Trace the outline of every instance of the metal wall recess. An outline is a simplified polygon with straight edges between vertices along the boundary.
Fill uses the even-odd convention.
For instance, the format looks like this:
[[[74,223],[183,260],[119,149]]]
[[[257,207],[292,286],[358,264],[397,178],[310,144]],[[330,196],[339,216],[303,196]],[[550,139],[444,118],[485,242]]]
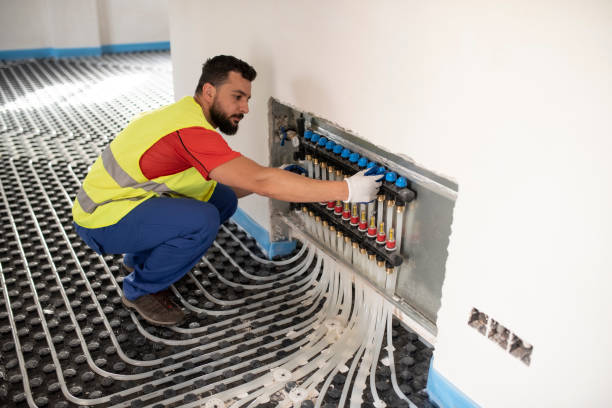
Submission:
[[[343,203],[289,204],[271,201],[273,240],[284,239],[291,234],[289,225],[312,216],[313,228],[313,240],[323,247],[334,248],[338,254],[342,248],[344,261],[363,274],[368,275],[368,260],[385,263],[398,271],[396,287],[390,300],[397,304],[397,309],[434,338],[437,332],[435,324],[440,304],[452,215],[458,187],[454,182],[419,166],[409,159],[382,149],[329,121],[302,111],[271,98],[269,102],[269,133],[270,165],[276,166],[286,163],[300,163],[308,169],[308,177],[337,180],[351,175],[361,169],[376,166],[378,171],[385,179],[377,201],[369,204]],[[357,252],[351,254],[356,244]],[[294,220],[287,223],[286,218]]]

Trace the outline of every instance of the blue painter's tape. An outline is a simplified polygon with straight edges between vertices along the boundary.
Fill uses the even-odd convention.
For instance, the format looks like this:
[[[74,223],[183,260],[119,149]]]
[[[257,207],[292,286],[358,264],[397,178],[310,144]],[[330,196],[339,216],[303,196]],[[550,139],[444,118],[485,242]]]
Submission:
[[[14,60],[34,58],[44,58],[52,56],[51,53],[52,48],[40,48],[38,49],[30,49],[10,50],[6,50],[0,51],[0,59],[5,60]]]
[[[13,60],[35,58],[53,58],[91,56],[99,56],[103,53],[115,53],[128,52],[147,51],[170,50],[170,42],[148,42],[146,43],[118,44],[104,45],[100,47],[64,48],[42,48],[32,49],[0,50],[0,59],[5,60]]]
[[[101,56],[101,51],[100,47],[88,47],[86,48],[45,48],[31,49],[9,50],[0,51],[0,59],[5,60],[14,60],[36,58],[54,58],[82,56]]]
[[[282,256],[287,255],[294,251],[296,247],[297,241],[293,240],[291,241],[285,241],[271,242],[269,247],[268,256],[273,259],[275,256]]]
[[[0,59],[7,60],[13,60],[35,58],[59,58],[66,57],[89,56],[100,56],[102,53],[100,47],[88,47],[86,48],[48,48],[32,49],[12,50],[0,51]]]
[[[264,252],[271,258],[275,256],[281,256],[289,254],[295,249],[297,242],[295,241],[286,241],[270,242],[268,231],[251,218],[248,214],[239,208],[235,212],[231,219],[240,226],[255,239]]]
[[[140,43],[118,44],[102,45],[101,49],[103,53],[117,53],[130,52],[147,51],[170,50],[170,42],[148,42],[146,43]]]
[[[58,58],[69,57],[92,56],[101,56],[102,52],[100,47],[89,47],[85,48],[51,48],[51,56]]]
[[[433,357],[430,363],[427,385],[427,392],[431,401],[441,408],[478,408],[480,407],[439,373],[434,370],[433,365]]]

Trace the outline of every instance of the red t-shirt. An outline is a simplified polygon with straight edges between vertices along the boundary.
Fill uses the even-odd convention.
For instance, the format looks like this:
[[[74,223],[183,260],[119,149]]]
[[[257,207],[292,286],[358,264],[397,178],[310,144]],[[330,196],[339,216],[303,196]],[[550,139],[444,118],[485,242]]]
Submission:
[[[178,173],[194,166],[205,179],[209,181],[209,174],[212,169],[228,161],[241,156],[239,152],[233,151],[218,132],[201,127],[182,128],[163,137],[147,150],[140,159],[140,167],[143,174],[149,179]]]

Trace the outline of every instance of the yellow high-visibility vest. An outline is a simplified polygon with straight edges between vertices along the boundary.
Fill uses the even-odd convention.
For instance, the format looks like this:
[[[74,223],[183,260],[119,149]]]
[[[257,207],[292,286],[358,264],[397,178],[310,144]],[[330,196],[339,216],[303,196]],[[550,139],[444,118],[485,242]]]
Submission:
[[[139,163],[141,156],[152,146],[163,137],[180,129],[192,127],[200,127],[211,130],[216,130],[207,122],[200,105],[190,95],[175,103],[136,117],[116,137],[95,161],[78,192],[72,208],[73,219],[78,225],[88,228],[98,228],[115,224],[139,204],[152,197],[163,195],[194,198],[206,202],[213,193],[216,182],[207,180],[193,167],[175,174],[149,179],[142,174]]]

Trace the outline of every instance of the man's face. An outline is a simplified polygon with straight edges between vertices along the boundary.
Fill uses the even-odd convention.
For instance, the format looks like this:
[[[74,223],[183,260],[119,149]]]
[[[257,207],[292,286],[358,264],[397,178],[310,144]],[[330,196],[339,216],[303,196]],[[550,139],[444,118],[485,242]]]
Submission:
[[[210,116],[212,121],[224,134],[231,135],[235,134],[238,129],[238,124],[245,114],[249,112],[248,102],[251,96],[251,82],[243,77],[240,73],[231,70],[225,83],[215,87],[216,91],[210,111]]]

